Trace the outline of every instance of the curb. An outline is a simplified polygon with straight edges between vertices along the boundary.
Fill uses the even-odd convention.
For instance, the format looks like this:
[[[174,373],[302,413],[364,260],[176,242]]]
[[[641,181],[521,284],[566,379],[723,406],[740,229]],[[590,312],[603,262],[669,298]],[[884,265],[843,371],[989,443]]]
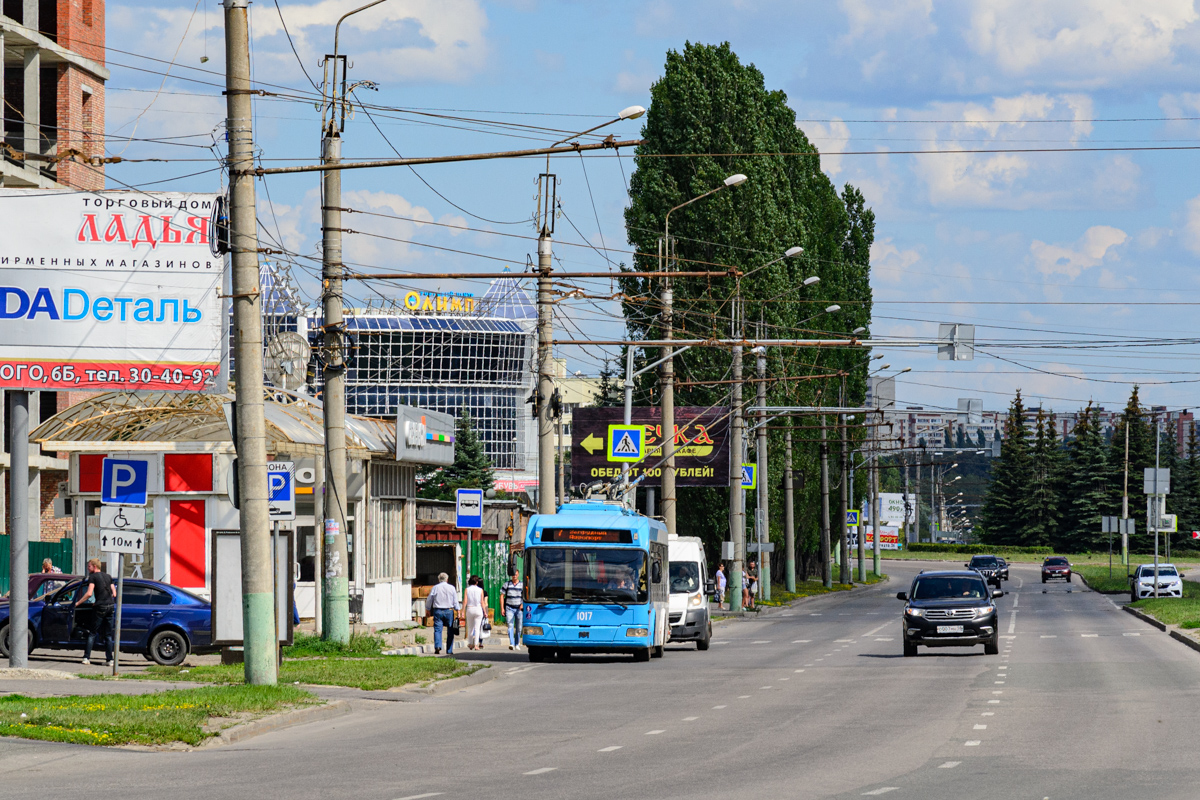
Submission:
[[[1165,632],[1167,631],[1167,626],[1158,620],[1128,605],[1121,607],[1127,612],[1156,628]]]
[[[431,644],[423,644],[382,651],[382,655],[391,656],[402,655],[400,656],[415,655],[433,654],[435,647]]]
[[[1172,638],[1177,640],[1194,650],[1200,652],[1200,643],[1195,639],[1184,634],[1177,630],[1173,630],[1168,633]]]
[[[869,590],[890,582],[890,575],[884,574],[883,579],[875,583],[869,584],[855,584],[852,589],[835,591],[802,597],[789,601],[786,605],[765,607],[756,612],[719,612],[723,617],[713,619],[713,624],[720,624],[732,622],[741,619],[758,619],[769,617],[795,607],[803,602],[827,598],[845,596]],[[710,614],[714,613],[710,609]]]
[[[1081,583],[1090,590],[1098,594],[1109,596],[1119,596],[1127,594],[1128,590],[1118,591],[1109,591],[1107,592],[1096,589],[1090,585],[1083,574],[1073,571],[1072,575],[1079,577]]]
[[[427,687],[411,688],[395,688],[384,691],[400,695],[413,695],[412,699],[398,698],[404,701],[415,702],[429,697],[447,694],[494,680],[500,676],[500,672],[489,664],[469,675],[441,680]]]
[[[200,747],[215,747],[238,743],[262,734],[312,722],[339,717],[352,713],[350,703],[344,700],[335,700],[321,705],[302,708],[236,725],[224,730]]]

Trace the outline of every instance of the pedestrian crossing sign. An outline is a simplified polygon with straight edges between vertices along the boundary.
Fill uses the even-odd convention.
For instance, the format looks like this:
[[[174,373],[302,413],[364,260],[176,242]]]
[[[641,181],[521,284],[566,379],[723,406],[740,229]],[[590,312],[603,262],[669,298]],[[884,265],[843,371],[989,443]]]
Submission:
[[[743,489],[756,489],[757,485],[757,465],[754,463],[743,463],[741,468],[742,470],[742,480],[741,485]]]
[[[856,526],[860,524],[860,511],[856,510],[847,510],[845,525]]]
[[[607,460],[611,462],[637,462],[642,460],[645,429],[642,425],[608,425],[608,439]]]

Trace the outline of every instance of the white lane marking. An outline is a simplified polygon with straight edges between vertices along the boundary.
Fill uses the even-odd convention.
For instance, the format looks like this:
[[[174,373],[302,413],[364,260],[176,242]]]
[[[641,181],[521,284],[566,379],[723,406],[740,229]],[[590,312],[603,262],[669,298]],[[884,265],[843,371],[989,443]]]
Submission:
[[[994,681],[994,684],[998,685],[1002,685],[1006,682],[1004,681]]]
[[[855,643],[855,640],[847,639],[839,639],[834,641],[836,642],[834,643]]]
[[[978,746],[981,744],[981,740],[971,740],[965,742],[963,746]]]
[[[666,731],[661,729],[658,729],[649,731],[644,735],[657,735],[665,732]]]
[[[699,719],[699,717],[697,716],[691,716],[689,717],[683,718],[682,721],[694,721]]]
[[[812,641],[810,640],[795,640],[791,643],[795,644],[800,643],[809,643]]]
[[[994,716],[996,712],[983,712],[982,711],[981,716]]]
[[[863,638],[869,637],[875,634],[886,627],[892,623],[884,623],[871,631],[863,634]]]
[[[401,798],[397,798],[397,800],[423,800],[421,799],[444,795],[446,793],[440,792],[433,792],[429,793],[425,793],[416,795],[412,795]]]
[[[1099,634],[1093,633],[1089,634],[1081,634],[1081,638],[1098,638]]]
[[[961,764],[961,762],[957,761],[949,761],[944,763],[937,768],[942,769],[946,769],[953,768]]]
[[[1017,612],[1015,610],[1010,613],[1010,621],[1007,632],[1009,634],[1013,634],[1015,630]]]
[[[810,613],[810,616],[820,616],[823,614],[819,613]]]
[[[778,678],[778,680],[782,681],[786,681],[790,679],[790,677],[785,677],[787,676]]]
[[[718,705],[713,707],[713,710],[718,710],[723,709],[727,707],[726,705]]]
[[[1003,694],[1003,690],[996,690],[992,692],[994,695],[998,695]]]
[[[622,749],[623,746],[608,746],[597,751],[600,752],[612,752],[617,750]]]
[[[824,660],[824,658],[817,658],[816,661],[819,662]]]
[[[752,644],[765,644],[770,643],[770,640],[756,640],[758,641],[753,641]]]
[[[1012,607],[1015,608],[1019,605],[1019,592],[1015,592],[1011,594],[1013,594],[1014,598],[1013,602]]]
[[[743,696],[738,696],[737,700],[738,699],[747,699],[751,697],[750,695],[741,695]]]
[[[764,686],[760,687],[760,690],[768,690],[774,687],[770,686],[769,684],[768,686]]]
[[[889,642],[895,640],[892,638],[877,638],[873,641],[880,642]]]
[[[544,767],[523,773],[526,775],[537,775],[547,773],[551,771],[554,771],[558,768],[548,767]]]
[[[804,671],[804,669],[797,669],[793,671],[796,673],[803,673]]]
[[[832,651],[831,653],[829,653],[823,654],[823,657],[829,657],[833,655]]]
[[[1002,701],[994,699],[992,700],[987,700],[988,704],[998,704]]]
[[[1122,635],[1128,637],[1139,637],[1141,633],[1137,632],[1126,632]]]
[[[784,613],[779,615],[781,616],[779,617],[791,617],[795,615],[792,613]]]
[[[877,789],[863,793],[863,796],[876,796],[897,790],[901,787],[882,787]]]
[[[985,724],[975,724],[973,727],[974,730],[985,730],[987,729],[987,725]]]

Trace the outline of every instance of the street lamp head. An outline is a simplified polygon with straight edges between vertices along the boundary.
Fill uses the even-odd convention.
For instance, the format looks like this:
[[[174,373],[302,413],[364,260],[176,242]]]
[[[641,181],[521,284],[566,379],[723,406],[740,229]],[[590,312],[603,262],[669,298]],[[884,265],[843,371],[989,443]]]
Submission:
[[[795,246],[785,251],[785,257],[789,258],[796,257],[804,253],[803,247]]]
[[[833,304],[825,307],[825,313],[833,313],[841,310],[841,305]]]
[[[747,176],[743,174],[740,173],[731,175],[724,180],[724,186],[731,187],[739,185],[747,180]]]
[[[819,276],[812,276],[803,280],[803,286],[809,286],[820,282]]]
[[[910,372],[911,372],[912,367],[907,367],[896,374],[904,374]]]
[[[641,118],[646,112],[645,108],[639,105],[634,105],[624,109],[619,113],[618,118],[622,120]]]
[[[879,367],[879,370],[886,370],[890,368],[891,366],[889,362],[888,364],[884,364]]]
[[[852,335],[856,335],[867,332],[867,328],[861,326],[856,328],[852,331]]]

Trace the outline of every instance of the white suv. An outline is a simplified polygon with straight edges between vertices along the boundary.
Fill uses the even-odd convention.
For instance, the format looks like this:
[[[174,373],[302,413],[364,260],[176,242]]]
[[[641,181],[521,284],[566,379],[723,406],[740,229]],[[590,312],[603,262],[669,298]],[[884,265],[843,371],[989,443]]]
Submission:
[[[1131,591],[1131,601],[1135,601],[1155,596],[1154,580],[1155,574],[1155,568],[1153,564],[1140,566],[1135,574],[1130,577]],[[1181,598],[1183,588],[1182,581],[1177,570],[1174,565],[1161,563],[1158,566],[1158,597]]]

